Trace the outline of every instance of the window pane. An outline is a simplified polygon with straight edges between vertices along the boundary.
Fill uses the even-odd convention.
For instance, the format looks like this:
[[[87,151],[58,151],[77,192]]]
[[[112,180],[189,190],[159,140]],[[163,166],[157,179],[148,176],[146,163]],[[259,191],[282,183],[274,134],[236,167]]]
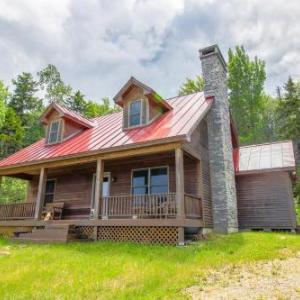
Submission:
[[[164,185],[168,186],[168,179],[167,172],[167,168],[158,168],[154,169],[151,169],[151,185]]]
[[[49,132],[48,143],[54,143],[58,142],[59,138],[59,134],[60,122],[58,121],[56,121],[51,123]]]
[[[54,199],[54,194],[48,194],[46,195],[45,196],[45,204],[48,203],[52,203]]]
[[[148,185],[148,170],[138,170],[133,172],[133,187],[138,187],[143,186],[141,187]]]
[[[133,126],[140,125],[140,116],[139,114],[137,115],[131,115],[130,118],[130,124],[128,125]]]
[[[145,187],[139,187],[137,188],[133,188],[132,194],[133,193],[135,195],[141,195],[148,194],[148,189]]]
[[[59,128],[59,122],[52,122],[51,125],[51,132],[57,132]]]
[[[56,132],[57,133],[52,133],[51,131],[49,138],[49,142],[52,143],[57,141],[58,137],[58,133]]]
[[[130,105],[130,114],[140,114],[141,106],[141,101],[133,101],[135,102],[131,102]]]
[[[131,126],[135,126],[140,124],[141,122],[141,116],[140,118],[141,112],[141,101],[139,100],[140,101],[135,101],[130,103],[129,120],[129,125]]]
[[[46,183],[45,193],[47,194],[52,193],[54,193],[55,187],[55,181],[53,180],[48,180]]]
[[[151,192],[152,194],[159,193],[168,193],[168,186],[152,186],[151,188]]]

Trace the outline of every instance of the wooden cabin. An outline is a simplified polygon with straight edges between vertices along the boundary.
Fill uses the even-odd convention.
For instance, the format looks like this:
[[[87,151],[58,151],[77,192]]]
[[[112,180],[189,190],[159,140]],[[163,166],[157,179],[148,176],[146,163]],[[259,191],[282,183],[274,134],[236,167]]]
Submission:
[[[120,90],[114,98],[115,103],[121,107],[123,111],[91,119],[86,118],[55,103],[51,103],[40,118],[45,127],[45,138],[0,161],[0,176],[9,176],[28,180],[27,198],[25,202],[0,205],[0,232],[15,231],[16,239],[38,241],[65,241],[76,238],[87,238],[97,240],[114,240],[176,244],[184,244],[186,237],[198,237],[212,230],[226,233],[243,229],[294,230],[296,225],[291,186],[295,163],[291,141],[245,147],[239,147],[237,133],[229,111],[226,82],[226,65],[218,47],[214,45],[200,51],[203,74],[206,83],[204,92],[164,99],[151,88],[132,77]]]

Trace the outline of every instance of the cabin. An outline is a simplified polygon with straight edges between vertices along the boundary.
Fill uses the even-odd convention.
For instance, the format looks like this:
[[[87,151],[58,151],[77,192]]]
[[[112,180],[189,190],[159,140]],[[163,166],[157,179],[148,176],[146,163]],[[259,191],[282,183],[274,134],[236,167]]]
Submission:
[[[296,227],[296,218],[292,192],[292,185],[295,169],[295,161],[292,142],[286,141],[240,147],[237,132],[230,113],[226,80],[226,64],[217,44],[200,50],[200,57],[205,85],[204,91],[184,96],[178,96],[168,99],[163,98],[152,88],[132,77],[125,84],[113,98],[123,111],[88,119],[56,103],[50,103],[40,119],[45,128],[45,138],[0,161],[0,177],[7,176],[24,179],[28,182],[27,196],[22,203],[0,204],[0,234],[13,234],[15,239],[23,241],[60,242],[77,239],[131,241],[183,245],[187,238],[198,238],[209,232],[229,233],[241,230],[283,230],[294,231]]]

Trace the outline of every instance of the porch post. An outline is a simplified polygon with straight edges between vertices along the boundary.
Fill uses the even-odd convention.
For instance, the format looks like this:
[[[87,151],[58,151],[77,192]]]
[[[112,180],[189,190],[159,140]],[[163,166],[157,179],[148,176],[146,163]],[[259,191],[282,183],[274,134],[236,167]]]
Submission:
[[[101,158],[97,159],[96,177],[95,180],[95,193],[94,212],[94,219],[99,219],[100,207],[100,201],[102,193],[102,187],[104,168],[104,162]]]
[[[40,171],[39,182],[37,195],[36,200],[35,214],[34,217],[38,221],[41,217],[44,201],[44,192],[47,175],[47,171],[43,166]]]
[[[176,180],[176,196],[177,214],[177,218],[182,220],[185,218],[184,199],[184,169],[183,152],[182,148],[176,148],[175,151],[175,158]],[[178,231],[178,245],[184,245],[184,228],[179,226]]]
[[[182,148],[176,148],[175,150],[175,154],[176,174],[176,192],[177,212],[177,218],[184,219],[185,215],[184,206],[184,169],[183,156],[183,152]]]

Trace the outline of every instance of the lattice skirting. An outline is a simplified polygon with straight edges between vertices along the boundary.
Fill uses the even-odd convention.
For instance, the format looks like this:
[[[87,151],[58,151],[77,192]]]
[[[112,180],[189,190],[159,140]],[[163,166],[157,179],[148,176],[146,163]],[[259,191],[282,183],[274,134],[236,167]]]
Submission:
[[[178,240],[178,228],[169,226],[99,226],[97,229],[97,240],[129,241],[143,243],[168,244],[172,245],[176,245]],[[80,238],[89,239],[93,239],[94,235],[94,226],[80,226],[76,228],[76,232]]]
[[[94,227],[92,226],[80,226],[76,227],[76,234],[77,234],[79,238],[84,239],[93,239],[94,233]]]
[[[98,235],[97,233],[98,240],[105,240],[126,241],[130,241],[142,243],[174,244],[175,245],[178,239],[178,228],[176,227],[158,226],[160,227],[152,226],[154,227],[146,226],[104,226],[102,227],[98,227]]]

